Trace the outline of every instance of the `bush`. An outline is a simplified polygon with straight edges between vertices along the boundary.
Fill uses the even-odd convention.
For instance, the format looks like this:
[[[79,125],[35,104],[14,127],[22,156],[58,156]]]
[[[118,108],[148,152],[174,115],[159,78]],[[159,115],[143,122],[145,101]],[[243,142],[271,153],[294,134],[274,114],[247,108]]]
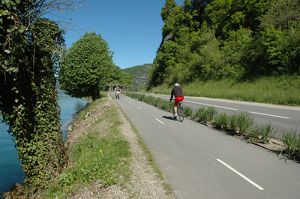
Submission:
[[[224,113],[219,113],[221,114],[217,114],[214,119],[213,126],[214,124],[215,128],[225,130],[228,128],[229,122],[229,118],[228,114]]]
[[[250,131],[245,134],[246,138],[251,142],[258,141],[259,139],[260,134],[261,130],[261,127],[257,125],[256,125],[250,129]]]
[[[270,137],[274,134],[274,130],[273,127],[272,127],[270,122],[268,122],[268,123],[264,125],[261,127],[261,131],[259,137],[260,141],[263,141],[261,142],[265,143],[269,142]]]
[[[170,107],[172,104],[166,101],[162,101],[161,106],[162,109],[166,111],[168,111],[172,110]]]
[[[251,128],[251,130],[245,134],[247,138],[248,139],[253,142],[253,141],[257,141],[263,143],[268,143],[271,136],[274,132],[273,128],[272,127],[270,122],[267,123],[259,126],[260,125],[255,125],[255,127]]]
[[[297,135],[295,130],[289,130],[282,138],[282,140],[286,148],[284,151],[284,153],[285,153],[291,157],[296,159],[299,160],[300,160],[300,135]]]
[[[238,118],[237,115],[231,115],[229,118],[230,129],[229,130],[233,133],[237,133],[238,132],[237,123]]]
[[[211,122],[213,121],[215,116],[216,116],[217,112],[215,108],[211,107],[208,107],[205,111],[205,116],[204,114],[205,118],[206,123],[207,122]]]
[[[189,107],[184,107],[184,113],[185,117],[189,117],[192,116],[193,112],[193,110]]]
[[[253,118],[249,115],[251,114],[247,113],[244,112],[237,115],[237,128],[239,132],[238,133],[243,135],[247,133],[247,132],[253,124]]]
[[[153,101],[153,105],[157,107],[160,107],[161,101],[161,99],[157,98],[156,97]]]
[[[206,108],[204,107],[200,107],[194,114],[192,117],[198,122],[205,122],[206,120]]]
[[[167,103],[167,107],[166,111],[173,113],[174,108],[173,107],[173,103],[167,102],[165,103]]]
[[[145,102],[146,95],[142,94],[143,95],[138,95],[138,100],[141,101]]]

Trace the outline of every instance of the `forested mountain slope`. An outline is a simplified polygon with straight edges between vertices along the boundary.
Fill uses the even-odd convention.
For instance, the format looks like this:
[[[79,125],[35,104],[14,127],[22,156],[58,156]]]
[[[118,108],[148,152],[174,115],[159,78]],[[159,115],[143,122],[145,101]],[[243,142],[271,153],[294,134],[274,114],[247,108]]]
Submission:
[[[298,76],[300,73],[300,1],[296,0],[185,0],[182,6],[177,5],[174,0],[166,0],[165,4],[161,11],[161,16],[164,22],[162,33],[162,41],[153,64],[153,66],[149,74],[149,88],[155,87],[164,84],[170,85],[177,81],[185,84],[197,81],[232,79],[241,81],[263,77],[276,76]]]
[[[138,90],[145,87],[146,85],[147,79],[147,75],[149,71],[149,70],[152,66],[152,64],[145,64],[141,65],[135,66],[128,68],[124,69],[124,71],[131,75],[132,79],[131,89],[136,90]]]

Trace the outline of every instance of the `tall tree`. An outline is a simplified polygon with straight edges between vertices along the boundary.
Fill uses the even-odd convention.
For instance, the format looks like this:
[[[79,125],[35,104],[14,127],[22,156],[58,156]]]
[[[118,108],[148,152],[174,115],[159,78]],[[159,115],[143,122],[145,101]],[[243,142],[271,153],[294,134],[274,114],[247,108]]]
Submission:
[[[271,26],[284,31],[288,31],[292,29],[299,29],[300,27],[300,1],[296,0],[278,0],[272,4],[268,12],[263,16],[261,20],[262,22],[262,27],[269,27]]]
[[[175,0],[166,0],[165,4],[161,11],[161,16],[163,20],[164,21],[168,19],[168,18],[172,13],[177,5],[176,6]]]
[[[91,96],[93,100],[97,99],[100,95],[100,85],[104,85],[109,79],[111,75],[114,71],[114,67],[112,59],[112,52],[110,52],[107,42],[99,35],[95,33],[85,33],[85,35],[75,42],[71,48],[67,52],[61,67],[60,74],[60,82],[62,87],[66,92],[72,96],[81,97],[86,97]]]
[[[250,52],[251,56],[247,57],[246,60],[248,63],[248,69],[249,73],[259,73],[265,75],[296,74],[300,74],[300,2],[297,0],[279,0],[271,4],[269,11],[261,18],[261,29],[260,34],[255,44],[251,46]]]
[[[109,77],[108,78],[106,83],[107,83],[114,86],[117,85],[121,86],[122,87],[126,87],[132,83],[132,79],[130,75],[130,74],[125,71],[120,69],[118,66],[114,66],[111,72]]]
[[[55,88],[56,81],[54,74],[55,69],[53,59],[60,50],[64,43],[63,36],[63,31],[52,21],[41,17],[44,7],[43,1],[25,0],[12,0],[10,1],[1,1],[0,14],[0,102],[0,108],[4,115],[5,122],[9,124],[10,128],[9,130],[14,137],[15,143],[22,166],[26,176],[25,183],[33,189],[46,187],[48,182],[56,176],[63,167],[66,159],[60,128],[59,114],[57,102],[57,94]]]

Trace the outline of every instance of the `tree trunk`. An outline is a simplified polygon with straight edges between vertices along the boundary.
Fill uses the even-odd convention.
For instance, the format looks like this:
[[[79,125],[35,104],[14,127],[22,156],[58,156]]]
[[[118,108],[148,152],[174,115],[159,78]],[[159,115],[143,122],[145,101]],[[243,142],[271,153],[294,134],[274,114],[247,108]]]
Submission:
[[[98,85],[94,85],[93,90],[92,98],[93,100],[94,101],[99,98],[100,98],[100,93],[99,86]]]

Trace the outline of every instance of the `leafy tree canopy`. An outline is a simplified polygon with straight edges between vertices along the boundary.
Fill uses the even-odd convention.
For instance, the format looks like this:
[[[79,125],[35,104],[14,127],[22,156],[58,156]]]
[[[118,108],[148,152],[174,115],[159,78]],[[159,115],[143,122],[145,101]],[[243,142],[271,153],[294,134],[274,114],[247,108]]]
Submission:
[[[99,97],[99,90],[101,85],[105,85],[109,80],[111,76],[115,71],[115,67],[112,60],[112,53],[109,49],[107,42],[99,35],[95,33],[84,33],[86,34],[73,44],[71,48],[67,51],[63,62],[61,67],[60,74],[60,82],[62,87],[66,92],[72,96],[81,97],[85,97],[92,96],[93,100]]]

